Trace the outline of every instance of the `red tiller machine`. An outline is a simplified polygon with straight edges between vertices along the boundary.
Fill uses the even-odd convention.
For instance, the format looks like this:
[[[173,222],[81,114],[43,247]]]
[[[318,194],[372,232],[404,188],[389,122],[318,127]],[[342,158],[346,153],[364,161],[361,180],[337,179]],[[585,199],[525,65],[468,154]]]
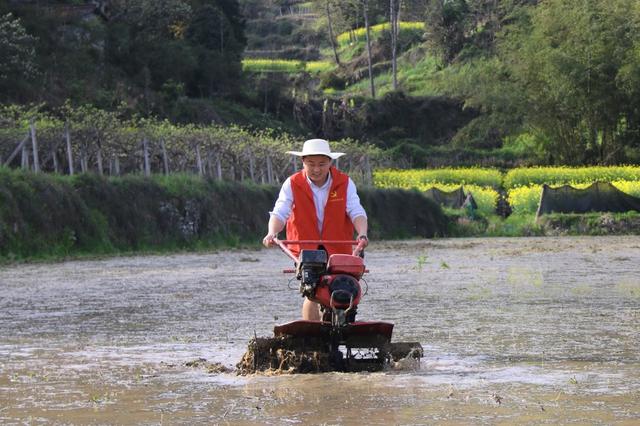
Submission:
[[[275,243],[295,262],[295,269],[283,271],[295,274],[300,283],[300,294],[321,305],[321,321],[300,320],[275,326],[274,333],[287,346],[327,354],[332,371],[375,371],[381,369],[392,360],[397,361],[402,358],[411,357],[419,359],[423,354],[423,349],[418,342],[390,343],[394,324],[380,321],[356,321],[357,307],[364,297],[362,277],[366,271],[364,260],[364,241],[300,240],[284,240],[274,239]],[[344,245],[355,246],[352,254],[335,254],[328,256],[326,251],[321,248],[325,245]],[[319,249],[302,249],[297,258],[289,248],[293,245],[302,246],[315,246]]]

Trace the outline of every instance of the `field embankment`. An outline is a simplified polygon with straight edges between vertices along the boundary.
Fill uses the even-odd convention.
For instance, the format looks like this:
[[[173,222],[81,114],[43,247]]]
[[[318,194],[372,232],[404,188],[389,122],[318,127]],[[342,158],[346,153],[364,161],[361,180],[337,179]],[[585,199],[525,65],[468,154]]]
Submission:
[[[152,176],[148,178],[132,174],[121,178],[107,178],[89,174],[66,176],[33,173],[0,168],[0,262],[85,255],[166,250],[185,250],[236,246],[242,243],[258,243],[265,231],[268,215],[278,194],[278,186],[246,184],[203,179],[193,175]],[[370,237],[377,239],[443,236],[446,232],[446,219],[440,207],[416,191],[397,190],[361,189],[359,193],[371,224]]]

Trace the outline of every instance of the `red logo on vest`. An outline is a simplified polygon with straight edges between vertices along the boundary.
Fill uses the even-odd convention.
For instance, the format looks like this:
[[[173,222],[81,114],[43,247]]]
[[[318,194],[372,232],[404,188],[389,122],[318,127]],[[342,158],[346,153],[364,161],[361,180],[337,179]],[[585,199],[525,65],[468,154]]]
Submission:
[[[338,198],[338,192],[334,190],[335,191],[331,191],[329,195],[329,199],[328,202],[335,202],[342,201],[345,199],[343,198]]]

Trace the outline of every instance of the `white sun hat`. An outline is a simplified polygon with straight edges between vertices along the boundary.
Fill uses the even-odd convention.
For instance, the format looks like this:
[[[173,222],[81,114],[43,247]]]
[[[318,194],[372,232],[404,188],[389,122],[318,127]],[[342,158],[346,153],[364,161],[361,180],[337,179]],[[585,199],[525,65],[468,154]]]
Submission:
[[[311,139],[304,142],[302,151],[287,151],[286,153],[302,157],[306,156],[317,155],[323,155],[331,158],[332,159],[336,159],[346,154],[345,153],[339,152],[331,152],[329,144],[326,140],[320,139]]]

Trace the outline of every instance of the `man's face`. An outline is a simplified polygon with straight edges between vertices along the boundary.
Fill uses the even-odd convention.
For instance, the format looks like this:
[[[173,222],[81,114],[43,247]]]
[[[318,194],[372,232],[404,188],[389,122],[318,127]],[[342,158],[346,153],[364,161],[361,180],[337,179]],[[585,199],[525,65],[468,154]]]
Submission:
[[[329,157],[322,155],[312,155],[303,157],[303,167],[306,174],[313,183],[319,186],[324,184],[327,180],[331,164],[331,160]]]

